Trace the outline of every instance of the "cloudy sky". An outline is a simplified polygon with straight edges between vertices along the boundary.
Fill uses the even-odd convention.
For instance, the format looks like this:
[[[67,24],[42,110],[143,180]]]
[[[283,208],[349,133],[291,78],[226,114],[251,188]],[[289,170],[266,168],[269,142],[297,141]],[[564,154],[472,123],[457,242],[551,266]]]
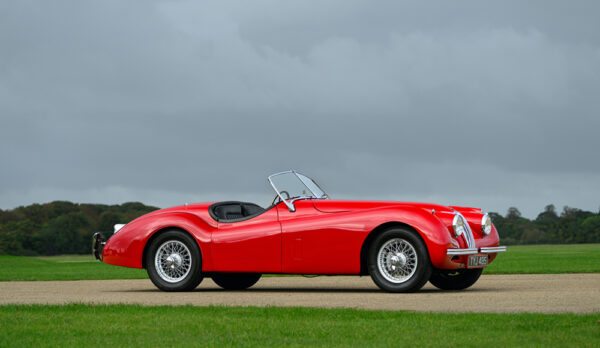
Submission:
[[[598,1],[312,1],[39,1],[0,1],[0,209],[56,200],[110,204],[136,200],[162,207],[189,202],[238,199],[265,204],[273,194],[264,178],[272,172],[293,168],[317,179],[333,198],[408,200],[474,206],[503,213],[511,206],[517,206],[525,216],[534,217],[549,203],[597,211],[600,205],[600,34]]]

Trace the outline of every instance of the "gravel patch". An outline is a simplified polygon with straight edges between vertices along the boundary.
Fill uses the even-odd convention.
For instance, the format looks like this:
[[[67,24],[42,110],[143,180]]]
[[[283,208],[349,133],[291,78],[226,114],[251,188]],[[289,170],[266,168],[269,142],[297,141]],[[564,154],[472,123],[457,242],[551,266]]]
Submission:
[[[485,275],[472,287],[463,291],[440,291],[428,283],[420,292],[408,294],[394,294],[383,292],[376,287],[369,277],[325,276],[313,278],[295,277],[264,277],[253,287],[244,291],[225,291],[213,283],[211,279],[205,279],[193,292],[171,293],[159,291],[148,279],[132,280],[38,281],[34,282],[0,282],[0,304],[58,304],[75,303],[165,305],[191,305],[264,306],[344,308],[379,310],[404,310],[426,312],[478,312],[511,313],[529,312],[548,313],[600,313],[600,274],[554,274],[546,275],[537,274],[533,275]]]

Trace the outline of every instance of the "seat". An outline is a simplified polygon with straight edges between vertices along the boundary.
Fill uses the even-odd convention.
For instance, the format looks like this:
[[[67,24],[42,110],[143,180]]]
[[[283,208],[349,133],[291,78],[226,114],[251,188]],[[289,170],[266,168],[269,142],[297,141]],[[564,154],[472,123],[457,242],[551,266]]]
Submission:
[[[209,208],[209,213],[216,221],[223,222],[229,222],[242,221],[259,215],[266,211],[265,209],[253,203],[233,201],[228,202],[221,202],[213,204]]]
[[[222,205],[217,207],[216,206],[214,211],[216,216],[221,220],[221,219],[225,219],[225,220],[242,218],[243,217],[242,210],[242,206],[238,204],[229,204],[227,205]]]

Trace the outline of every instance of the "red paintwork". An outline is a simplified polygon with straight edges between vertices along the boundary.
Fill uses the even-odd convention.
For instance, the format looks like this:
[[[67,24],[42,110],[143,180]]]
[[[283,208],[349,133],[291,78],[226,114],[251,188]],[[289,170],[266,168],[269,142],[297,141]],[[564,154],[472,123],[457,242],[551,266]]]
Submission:
[[[282,203],[251,219],[239,222],[225,223],[215,221],[208,212],[209,202],[170,208],[152,212],[129,223],[109,239],[102,252],[103,261],[110,264],[138,268],[143,268],[143,253],[150,238],[165,228],[177,228],[188,232],[198,243],[202,256],[202,270],[206,272],[243,272],[309,274],[361,274],[361,250],[369,234],[384,224],[402,224],[414,229],[425,242],[434,268],[453,269],[465,268],[467,256],[452,257],[446,255],[448,248],[467,248],[462,237],[454,237],[452,225],[455,210],[460,212],[468,221],[473,231],[477,247],[499,246],[499,236],[494,226],[488,237],[481,232],[481,220],[484,213],[477,208],[453,207],[422,203],[364,201],[310,200],[295,201],[296,212],[292,212]],[[491,254],[491,262],[497,254]]]

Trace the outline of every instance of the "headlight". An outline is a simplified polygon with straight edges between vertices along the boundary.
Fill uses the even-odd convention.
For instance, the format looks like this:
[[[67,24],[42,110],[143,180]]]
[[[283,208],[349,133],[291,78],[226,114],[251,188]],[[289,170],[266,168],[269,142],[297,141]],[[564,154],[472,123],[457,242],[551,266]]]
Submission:
[[[453,220],[453,226],[454,232],[457,237],[465,233],[465,226],[466,222],[462,216],[463,215],[457,214],[456,214]]]
[[[482,219],[482,231],[485,235],[489,235],[491,233],[492,227],[492,221],[488,214],[485,214]]]
[[[124,224],[115,224],[114,227],[114,234],[115,234],[126,225]]]

